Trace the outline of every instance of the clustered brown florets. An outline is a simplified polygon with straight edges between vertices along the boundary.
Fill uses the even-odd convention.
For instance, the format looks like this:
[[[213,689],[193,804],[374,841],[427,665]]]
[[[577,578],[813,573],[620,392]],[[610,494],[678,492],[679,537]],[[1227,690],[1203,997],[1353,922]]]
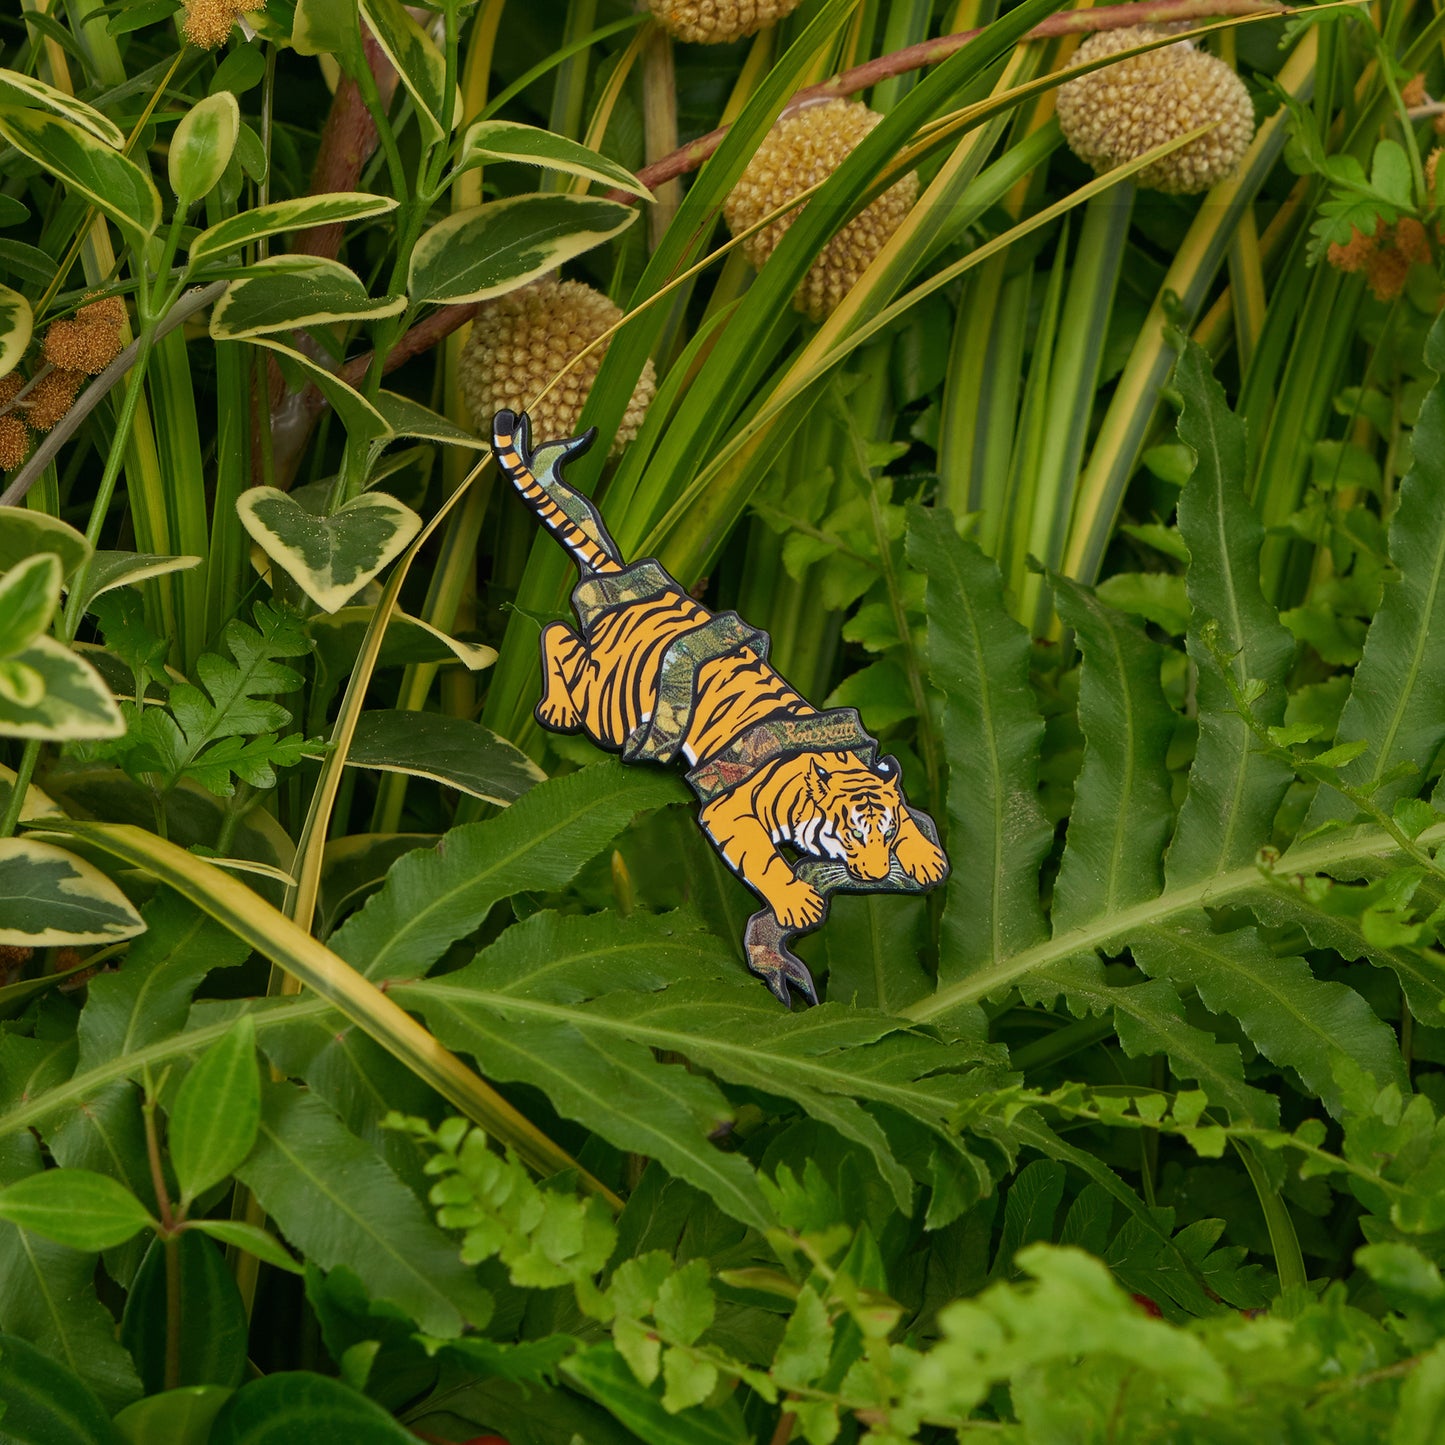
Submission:
[[[1100,173],[1136,159],[1149,150],[1209,123],[1209,131],[1136,173],[1137,186],[1177,195],[1205,191],[1235,172],[1255,133],[1253,104],[1243,82],[1225,62],[1183,40],[1137,56],[1131,56],[1063,84],[1057,92],[1057,112],[1063,134],[1073,152]],[[1160,38],[1158,32],[1145,26],[1095,33],[1078,48],[1073,63],[1085,64]]]
[[[648,0],[652,13],[670,34],[684,42],[701,43],[723,43],[747,37],[787,16],[802,0]]]
[[[12,372],[0,378],[0,470],[11,470],[21,465],[28,453],[30,440],[28,428],[20,417],[12,412],[2,411],[13,401],[24,385],[24,378],[17,372]]]
[[[265,0],[186,0],[182,32],[188,42],[202,49],[215,49],[226,41],[240,14],[265,9]]]
[[[784,115],[770,130],[725,202],[724,216],[734,236],[751,228],[804,191],[829,177],[882,118],[858,102],[833,99]],[[835,234],[819,254],[794,295],[793,305],[819,322],[837,306],[901,224],[918,196],[918,177],[912,171],[892,185]],[[760,270],[804,208],[804,202],[741,242],[745,256]]]
[[[1403,292],[1411,265],[1429,264],[1433,258],[1429,236],[1423,224],[1415,217],[1405,216],[1392,225],[1377,217],[1374,233],[1368,236],[1352,225],[1350,242],[1331,244],[1326,253],[1328,262],[1338,270],[1351,273],[1363,271],[1374,298],[1383,301],[1393,300]]]
[[[596,348],[574,366],[568,366],[592,342],[623,318],[623,312],[607,297],[580,282],[545,279],[482,305],[460,361],[460,387],[478,430],[489,435],[493,414],[502,408],[529,412],[534,439],[542,440],[575,435],[583,405],[599,371],[608,344]],[[614,453],[637,435],[656,388],[655,370],[650,359],[641,374],[613,442]],[[563,379],[543,397],[542,391],[560,374]]]
[[[83,305],[72,318],[57,320],[48,328],[43,347],[45,358],[52,366],[91,375],[99,374],[116,358],[122,346],[122,328],[127,317],[122,298],[112,296]]]

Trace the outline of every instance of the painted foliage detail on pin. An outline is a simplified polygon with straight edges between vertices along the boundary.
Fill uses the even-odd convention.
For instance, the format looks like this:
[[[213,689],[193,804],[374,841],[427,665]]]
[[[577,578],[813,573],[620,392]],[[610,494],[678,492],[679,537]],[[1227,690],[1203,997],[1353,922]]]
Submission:
[[[553,621],[541,633],[543,694],[535,710],[539,723],[556,732],[580,732],[629,761],[671,762],[680,755],[690,767],[685,777],[701,802],[699,824],[729,867],[767,905],[751,917],[743,933],[748,964],[785,1004],[790,984],[816,1003],[813,979],[787,942],[825,920],[828,896],[835,891],[918,892],[945,879],[949,868],[931,817],[907,804],[896,759],[882,756],[853,708],[817,710],[767,664],[769,638],[732,612],[710,613],[652,559],[626,564],[593,503],[563,480],[562,466],[591,447],[596,432],[531,447],[527,418],[503,409],[494,418],[494,446],[499,463],[528,506],[573,558],[581,574],[571,598],[579,629]]]

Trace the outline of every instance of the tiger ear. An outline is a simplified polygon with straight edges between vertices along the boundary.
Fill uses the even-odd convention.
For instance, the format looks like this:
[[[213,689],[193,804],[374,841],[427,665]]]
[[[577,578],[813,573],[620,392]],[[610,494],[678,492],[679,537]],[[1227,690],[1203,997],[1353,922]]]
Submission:
[[[820,799],[825,793],[829,783],[831,775],[824,769],[816,757],[812,757],[806,776],[807,785],[810,796],[816,800]]]

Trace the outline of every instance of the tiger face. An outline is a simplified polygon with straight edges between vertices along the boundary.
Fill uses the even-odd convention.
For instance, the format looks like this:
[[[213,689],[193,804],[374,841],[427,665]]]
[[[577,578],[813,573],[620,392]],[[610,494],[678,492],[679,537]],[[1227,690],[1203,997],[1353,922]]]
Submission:
[[[892,852],[904,806],[896,771],[889,775],[872,770],[849,758],[843,766],[829,769],[816,757],[811,759],[806,781],[808,799],[822,812],[825,821],[817,840],[829,855],[840,859],[853,877],[861,881],[880,881],[890,873]]]

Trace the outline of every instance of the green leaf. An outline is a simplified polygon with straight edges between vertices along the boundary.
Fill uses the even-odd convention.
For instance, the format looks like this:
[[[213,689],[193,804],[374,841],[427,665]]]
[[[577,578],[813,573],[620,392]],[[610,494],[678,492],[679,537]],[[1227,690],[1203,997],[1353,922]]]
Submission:
[[[1372,160],[1370,186],[1391,204],[1407,209],[1412,207],[1414,200],[1410,164],[1403,146],[1397,141],[1385,139],[1377,143]]]
[[[110,1177],[80,1169],[56,1169],[30,1175],[0,1191],[0,1218],[54,1241],[82,1251],[97,1251],[121,1244],[152,1224],[149,1214],[132,1193]]]
[[[20,563],[0,576],[0,658],[9,658],[24,650],[47,629],[60,598],[62,568],[59,557],[52,553],[41,553]]]
[[[415,1445],[415,1438],[377,1404],[338,1381],[305,1371],[278,1373],[249,1382],[228,1399],[216,1417],[207,1445],[316,1445],[325,1441],[346,1441],[350,1445]]]
[[[577,176],[616,188],[650,201],[653,194],[628,170],[594,151],[566,137],[540,128],[505,120],[481,120],[466,130],[452,173],[453,177],[474,166],[487,161],[515,162],[534,165],[544,170]]]
[[[253,1149],[260,1124],[260,1077],[255,1048],[254,1024],[249,1015],[243,1015],[228,1034],[202,1054],[184,1080],[169,1111],[168,1145],[181,1193],[181,1206],[187,1210],[194,1199],[231,1175]]]
[[[383,888],[329,940],[332,949],[374,979],[423,974],[453,942],[477,929],[496,902],[524,890],[545,891],[562,888],[640,811],[683,800],[683,786],[672,776],[607,761],[563,777],[539,783],[497,818],[451,829],[437,849],[409,854],[394,865]]]
[[[29,838],[0,839],[0,944],[39,947],[111,942],[143,933],[145,925],[121,890],[92,864],[56,846]]]
[[[1340,743],[1367,740],[1370,750],[1341,770],[1344,782],[1374,795],[1374,801],[1388,810],[1399,797],[1418,793],[1423,772],[1445,741],[1445,653],[1437,643],[1445,631],[1445,510],[1438,502],[1445,488],[1445,386],[1437,380],[1424,398],[1413,434],[1412,465],[1401,483],[1389,531],[1389,554],[1397,575],[1387,584],[1366,639],[1335,739]],[[1321,786],[1305,823],[1306,830],[1332,820],[1349,820],[1356,806],[1333,789]],[[1445,375],[1445,320],[1437,319],[1426,340],[1425,362],[1437,376]]]
[[[1400,1392],[1399,1401],[1389,1437],[1389,1445],[1433,1445],[1445,1429],[1445,1342],[1439,1342],[1423,1355],[1408,1376]]]
[[[238,1221],[214,1219],[191,1220],[189,1228],[203,1233],[225,1244],[247,1252],[263,1262],[293,1274],[304,1274],[303,1266],[265,1229]]]
[[[268,336],[258,335],[250,338],[250,344],[263,347],[278,358],[284,376],[289,369],[303,383],[308,382],[315,385],[341,420],[349,436],[361,440],[369,441],[388,436],[387,423],[377,408],[342,378],[303,353]],[[297,383],[291,390],[300,389]]]
[[[388,494],[375,492],[356,497],[328,516],[317,516],[304,510],[291,495],[273,487],[252,487],[241,494],[236,506],[244,528],[259,547],[322,609],[333,613],[402,553],[421,527],[421,520],[412,510]]]
[[[832,1352],[834,1330],[824,1302],[812,1288],[805,1288],[799,1293],[794,1311],[789,1318],[774,1358],[771,1372],[776,1383],[783,1389],[800,1389],[810,1387],[824,1375]]]
[[[1294,641],[1261,591],[1259,555],[1264,530],[1242,489],[1247,470],[1244,424],[1227,409],[1222,388],[1210,373],[1207,353],[1190,341],[1176,364],[1175,383],[1185,400],[1177,432],[1196,455],[1196,466],[1177,504],[1179,529],[1192,557],[1186,580],[1193,613],[1186,646],[1198,670],[1199,736],[1187,792],[1166,861],[1166,876],[1173,887],[1249,862],[1269,838],[1273,820],[1293,774],[1287,765],[1262,753],[1248,725],[1236,712],[1224,665],[1242,693],[1254,679],[1265,683],[1263,694],[1251,706],[1266,727],[1282,722],[1285,704],[1284,676],[1294,656]]]
[[[33,328],[33,317],[30,304],[22,294],[5,286],[0,286],[0,377],[12,372],[22,359],[29,345]]]
[[[45,513],[22,507],[0,507],[0,572],[6,571],[37,553],[52,552],[60,557],[65,576],[69,578],[82,561],[91,555],[92,550],[82,534],[68,524]]]
[[[286,1084],[266,1088],[259,1142],[238,1172],[284,1235],[309,1261],[328,1269],[343,1263],[355,1272],[375,1299],[392,1303],[417,1320],[427,1333],[450,1337],[459,1334],[466,1323],[483,1323],[490,1312],[487,1296],[460,1261],[454,1244],[429,1221],[421,1204],[373,1151],[349,1132],[320,1101]]]
[[[446,61],[436,46],[398,0],[360,0],[361,11],[372,34],[415,102],[424,145],[448,136],[462,118],[462,101],[454,86],[450,94],[446,94]]]
[[[413,437],[483,451],[491,446],[491,439],[463,429],[423,405],[397,393],[382,390],[376,399],[376,407],[395,437]]]
[[[631,1369],[611,1345],[600,1344],[581,1350],[562,1363],[561,1371],[648,1445],[748,1445],[753,1439],[734,1410],[693,1408],[674,1415],[666,1409],[657,1391],[639,1384]]]
[[[252,263],[213,306],[209,326],[211,337],[218,341],[246,339],[345,320],[377,320],[399,314],[407,305],[405,296],[372,298],[358,275],[340,263],[326,258],[283,255]]]
[[[1188,629],[1191,613],[1184,576],[1173,573],[1146,573],[1124,572],[1102,579],[1096,590],[1098,598],[1110,607],[1142,618],[1174,636],[1183,636]]]
[[[408,290],[413,302],[461,302],[485,300],[509,292],[617,236],[638,218],[634,207],[607,200],[560,193],[538,193],[510,197],[455,213],[425,231],[411,254]]]
[[[54,742],[117,737],[125,733],[125,722],[108,687],[92,665],[49,636],[39,636],[11,657],[0,659],[0,735]]]
[[[360,10],[353,0],[297,0],[290,43],[299,55],[333,54],[348,62],[361,60]]]
[[[395,210],[399,203],[393,198],[368,193],[337,192],[276,202],[246,210],[222,220],[200,232],[189,245],[189,265],[194,268],[205,261],[232,255],[266,236],[378,216]]]
[[[171,1316],[168,1301],[168,1250],[173,1250],[179,1301],[179,1327],[175,1352],[179,1368],[177,1385],[235,1387],[245,1378],[249,1324],[243,1300],[221,1250],[204,1236],[188,1229],[172,1242],[153,1241],[129,1292],[121,1328],[121,1340],[132,1354],[148,1394],[165,1389]]]
[[[121,150],[125,144],[125,135],[109,118],[66,91],[12,69],[2,69],[0,73],[0,101],[21,106],[40,105],[89,133],[113,150]]]
[[[236,144],[240,126],[239,104],[230,90],[223,89],[197,102],[182,118],[173,133],[168,153],[168,175],[182,213],[208,195],[224,174]]]
[[[142,243],[157,231],[161,218],[161,199],[148,173],[87,130],[51,114],[10,104],[0,104],[0,136],[101,210],[136,243]]]
[[[215,1416],[233,1393],[228,1387],[204,1386],[183,1387],[154,1395],[126,1407],[114,1419],[115,1427],[127,1445],[206,1445]]]
[[[119,1445],[120,1439],[100,1401],[81,1379],[27,1342],[9,1334],[0,1336],[0,1409],[5,1439],[19,1445]]]
[[[360,717],[346,761],[350,765],[426,777],[490,803],[506,807],[546,776],[527,755],[483,726],[470,720],[433,713],[369,710]]]
[[[1037,761],[1044,726],[1034,706],[1028,676],[1030,652],[1028,633],[1006,613],[998,567],[971,542],[959,538],[946,511],[916,507],[909,511],[908,554],[911,565],[927,574],[928,654],[930,677],[946,698],[941,733],[949,766],[948,848],[955,859],[968,861],[951,874],[941,935],[939,982],[955,980],[984,960],[1006,956],[1043,938],[1045,930],[1038,892],[1038,869],[1054,835],[1037,801]]]
[[[202,557],[144,554],[122,551],[99,551],[94,554],[86,576],[82,606],[87,612],[96,598],[120,587],[137,585],[148,579],[199,566],[203,561]]]

